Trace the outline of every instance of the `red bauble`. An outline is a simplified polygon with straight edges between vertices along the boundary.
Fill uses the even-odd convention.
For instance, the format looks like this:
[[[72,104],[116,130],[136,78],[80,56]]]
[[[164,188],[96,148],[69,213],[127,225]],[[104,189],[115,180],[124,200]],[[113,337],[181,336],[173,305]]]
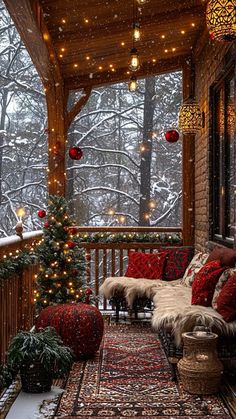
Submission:
[[[36,330],[50,326],[56,329],[63,341],[65,345],[69,346],[74,352],[77,358],[85,358],[92,357],[99,348],[102,339],[104,326],[102,316],[99,310],[95,307],[82,303],[76,304],[62,304],[54,306],[49,306],[42,310],[36,322]]]
[[[87,288],[85,292],[86,295],[90,295],[94,293],[93,292],[91,288]]]
[[[178,141],[179,139],[179,135],[178,131],[174,130],[169,130],[165,133],[165,137],[166,141],[171,142],[169,143],[174,143]]]
[[[39,210],[38,213],[37,212],[39,218],[44,218],[46,215],[46,211],[44,210]]]
[[[78,232],[78,231],[77,227],[69,227],[68,232],[69,230],[69,234],[74,235]]]
[[[75,146],[69,149],[69,155],[71,159],[76,160],[80,160],[82,158],[83,154],[83,152],[79,147]]]
[[[76,276],[78,275],[79,271],[78,269],[72,269],[71,271],[71,275]]]
[[[48,229],[50,225],[48,221],[47,220],[44,224],[44,228],[47,229]]]
[[[76,245],[76,243],[71,241],[67,242],[67,244],[69,249],[73,249]]]

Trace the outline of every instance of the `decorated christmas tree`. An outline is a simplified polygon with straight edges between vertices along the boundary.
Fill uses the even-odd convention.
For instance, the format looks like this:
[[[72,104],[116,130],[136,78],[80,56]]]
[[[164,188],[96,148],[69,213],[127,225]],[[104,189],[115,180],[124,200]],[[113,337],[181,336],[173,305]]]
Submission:
[[[38,275],[36,275],[36,284],[34,292],[34,299],[37,309],[39,310],[49,305],[72,302],[89,302],[91,290],[83,286],[84,282],[85,264],[86,264],[84,252],[78,245],[76,239],[77,229],[70,220],[67,213],[67,204],[65,198],[58,196],[50,196],[49,200],[48,211],[42,210],[38,211],[38,215],[41,219],[45,219],[43,228],[44,236],[42,243],[38,248],[37,253],[39,259],[40,267]]]

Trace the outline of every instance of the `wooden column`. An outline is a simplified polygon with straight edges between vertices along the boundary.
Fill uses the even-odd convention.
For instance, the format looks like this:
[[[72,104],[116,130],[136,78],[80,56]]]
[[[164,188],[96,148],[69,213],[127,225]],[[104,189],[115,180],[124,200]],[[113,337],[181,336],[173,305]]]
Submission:
[[[182,158],[182,188],[183,192],[182,207],[182,216],[183,238],[183,245],[194,245],[195,223],[195,205],[194,201],[195,195],[195,135],[183,135]],[[194,79],[195,77],[193,65],[191,59],[183,66],[183,100],[185,100],[194,93]]]
[[[51,83],[45,88],[47,105],[48,123],[48,189],[50,194],[65,196],[65,146],[67,138],[66,113],[67,93],[66,95],[63,82],[61,79],[60,82]]]

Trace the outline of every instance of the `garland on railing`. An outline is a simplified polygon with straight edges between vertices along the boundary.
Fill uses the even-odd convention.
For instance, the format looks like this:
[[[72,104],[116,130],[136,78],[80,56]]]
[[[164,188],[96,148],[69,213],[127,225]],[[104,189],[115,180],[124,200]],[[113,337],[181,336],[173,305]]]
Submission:
[[[20,252],[16,255],[9,256],[0,261],[0,279],[8,279],[13,274],[17,274],[21,273],[24,269],[26,267],[35,263],[36,261],[36,256],[33,250],[25,250]]]
[[[106,232],[102,233],[77,233],[77,239],[79,242],[94,243],[125,243],[136,242],[141,243],[174,244],[182,244],[182,238],[180,233],[143,233],[145,234],[139,233],[109,233]]]

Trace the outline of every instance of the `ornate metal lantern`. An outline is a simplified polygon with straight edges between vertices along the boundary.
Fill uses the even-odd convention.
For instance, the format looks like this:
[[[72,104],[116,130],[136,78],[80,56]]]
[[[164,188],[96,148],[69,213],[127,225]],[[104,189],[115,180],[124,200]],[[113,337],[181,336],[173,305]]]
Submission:
[[[181,130],[183,134],[196,134],[202,127],[202,116],[199,105],[198,104],[194,99],[189,99],[185,102],[184,102],[180,109],[179,116],[179,129]]]
[[[215,39],[219,41],[223,41],[230,42],[236,39],[236,13],[235,0],[210,0],[207,5],[206,16],[207,25],[212,39]]]

